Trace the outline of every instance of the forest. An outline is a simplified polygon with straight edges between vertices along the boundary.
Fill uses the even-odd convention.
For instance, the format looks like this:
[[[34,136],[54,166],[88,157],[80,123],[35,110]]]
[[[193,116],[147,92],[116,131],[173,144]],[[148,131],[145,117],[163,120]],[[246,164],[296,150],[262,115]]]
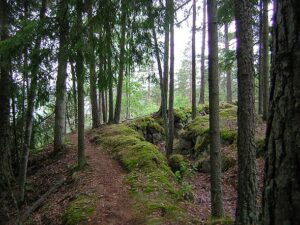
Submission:
[[[0,0],[0,225],[74,225],[78,224],[121,225],[226,225],[300,225],[300,1],[296,0],[68,0]]]

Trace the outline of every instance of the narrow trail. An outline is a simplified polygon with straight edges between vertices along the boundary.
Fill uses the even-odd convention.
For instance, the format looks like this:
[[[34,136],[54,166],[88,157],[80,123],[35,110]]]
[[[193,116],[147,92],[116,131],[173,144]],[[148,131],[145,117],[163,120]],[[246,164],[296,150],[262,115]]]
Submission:
[[[88,140],[88,133],[85,138],[85,147],[88,166],[87,176],[80,180],[79,186],[88,186],[88,190],[92,192],[94,191],[97,197],[97,205],[94,213],[88,224],[115,225],[131,225],[136,224],[136,220],[133,216],[132,209],[126,186],[123,184],[124,172],[118,163],[108,154],[103,150],[99,149],[99,146],[95,145]],[[75,145],[77,145],[77,135],[73,133],[70,137],[71,142]],[[87,188],[82,187],[85,191]]]

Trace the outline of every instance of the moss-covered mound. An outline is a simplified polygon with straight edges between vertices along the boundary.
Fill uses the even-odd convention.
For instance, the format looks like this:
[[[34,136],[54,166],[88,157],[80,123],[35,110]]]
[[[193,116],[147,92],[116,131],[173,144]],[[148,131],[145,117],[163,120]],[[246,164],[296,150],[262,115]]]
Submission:
[[[164,134],[164,130],[161,124],[151,116],[145,116],[147,117],[143,117],[135,119],[129,122],[128,121],[128,126],[139,132],[146,140],[152,143],[156,144],[162,141],[163,139]]]
[[[193,120],[187,124],[185,133],[182,136],[182,141],[181,139],[182,147],[183,151],[191,153],[198,155],[206,150],[209,144],[209,115],[205,115],[203,116],[198,116]],[[236,133],[237,107],[229,104],[225,104],[222,108],[220,106],[220,134],[221,140],[223,144],[232,144],[236,138],[237,132]],[[192,149],[184,149],[185,146],[190,146],[186,143],[187,141],[191,142]]]
[[[95,209],[96,205],[96,198],[94,194],[83,194],[78,196],[75,200],[71,201],[68,206],[63,215],[62,220],[62,224],[65,225],[78,225],[76,224],[87,222],[89,218],[93,213]]]
[[[181,204],[179,203],[174,175],[168,166],[166,158],[163,155],[153,144],[146,142],[140,134],[129,127],[121,124],[122,125],[117,125],[105,126],[96,131],[96,142],[109,151],[120,162],[122,166],[127,172],[125,180],[129,187],[130,193],[135,203],[135,210],[138,217],[145,218],[145,224],[189,224],[189,219],[185,210],[179,206]]]

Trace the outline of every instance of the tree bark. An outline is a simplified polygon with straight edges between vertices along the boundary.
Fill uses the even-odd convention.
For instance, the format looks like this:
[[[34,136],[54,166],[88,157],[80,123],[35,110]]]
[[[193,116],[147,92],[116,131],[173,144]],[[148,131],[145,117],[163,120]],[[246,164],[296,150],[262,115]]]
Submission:
[[[78,110],[77,108],[78,104],[77,95],[76,78],[76,72],[73,63],[74,63],[72,58],[70,61],[71,68],[72,80],[72,88],[73,96],[74,112],[74,120],[75,130],[79,129],[78,128]]]
[[[65,130],[66,106],[66,80],[67,74],[66,74],[68,55],[68,42],[67,37],[69,28],[68,21],[68,4],[65,0],[60,0],[58,4],[58,12],[57,12],[59,28],[59,39],[58,62],[58,68],[56,86],[56,92],[55,115],[54,140],[54,152],[56,153],[60,152],[64,150]]]
[[[102,91],[100,91],[99,87],[98,90],[98,113],[99,121],[99,125],[103,124],[102,108],[102,93],[103,95]]]
[[[262,23],[262,73],[262,91],[263,115],[263,120],[267,120],[268,109],[269,101],[269,35],[268,14],[268,2],[267,0],[263,0],[263,4]]]
[[[85,124],[84,107],[84,59],[82,49],[78,48],[76,54],[76,67],[78,95],[78,166],[79,168],[83,168],[86,164],[85,150],[84,133]],[[77,29],[82,32],[78,32],[77,37],[77,39],[79,46],[83,46],[83,39],[82,35],[83,31],[82,22],[83,7],[84,7],[82,0],[77,0],[76,5],[76,23]]]
[[[125,56],[125,49],[126,29],[126,16],[127,18],[126,0],[122,0],[122,4],[121,9],[122,7],[121,24],[121,31],[120,50],[120,55],[119,70],[118,79],[117,92],[115,109],[114,120],[115,123],[119,123],[120,121],[121,110],[122,96],[122,91],[124,74]]]
[[[293,225],[300,224],[300,178],[299,174],[300,162],[300,93],[300,7],[299,1],[286,0],[288,1],[275,1],[274,7],[275,11],[274,22],[272,52],[271,82],[270,95],[270,108],[267,126],[266,141],[266,152],[265,177],[263,197],[263,225],[277,225],[288,224]]]
[[[107,123],[107,115],[106,100],[106,95],[107,97],[106,93],[106,89],[102,94],[102,111],[103,119],[103,123]]]
[[[221,161],[220,140],[219,117],[219,89],[218,66],[218,36],[217,13],[217,4],[216,0],[211,0],[207,2],[208,22],[208,34],[209,56],[209,68],[208,66],[209,74],[209,108],[210,112],[209,117],[210,139],[210,153],[211,175],[211,216],[216,218],[220,218],[224,215],[223,204],[223,200],[221,182]]]
[[[130,118],[130,65],[127,65],[126,70],[126,120],[129,120]]]
[[[174,1],[172,0],[168,0],[167,10],[169,11],[170,19],[170,72],[169,93],[169,108],[168,112],[169,120],[169,126],[168,135],[167,150],[166,154],[168,158],[172,153],[173,151],[174,127],[174,107],[173,109],[174,101]]]
[[[97,94],[97,78],[95,70],[95,64],[94,35],[92,20],[93,14],[92,16],[93,5],[93,1],[89,0],[88,3],[88,17],[89,25],[88,29],[89,47],[89,51],[88,55],[89,67],[90,74],[89,78],[90,82],[90,98],[91,102],[92,120],[92,128],[97,128],[99,125],[98,107]]]
[[[232,103],[232,98],[231,81],[231,68],[227,68],[226,73],[226,99],[227,103]],[[229,49],[229,39],[228,34],[229,36],[228,31],[228,23],[226,23],[224,24],[225,40],[225,49],[228,53]]]
[[[255,104],[254,81],[253,50],[252,22],[251,22],[253,6],[251,1],[247,0],[235,0],[236,31],[237,43],[237,61],[238,71],[237,75],[238,81],[238,136],[237,140],[238,158],[238,181],[237,190],[238,194],[236,214],[236,225],[250,225],[257,224],[256,199],[256,179],[255,175],[256,171],[255,160],[255,118]]]
[[[193,0],[193,10],[192,29],[192,118],[193,120],[196,116],[196,48],[195,44],[196,28],[196,0]]]
[[[0,187],[0,191],[5,190],[8,188],[13,177],[11,165],[11,161],[10,152],[11,151],[10,144],[10,96],[9,92],[10,82],[10,77],[9,70],[5,64],[6,63],[0,63],[0,125],[1,123],[0,130]],[[0,1],[0,40],[2,41],[8,39],[8,28],[7,30],[9,13],[8,3],[4,0]],[[8,57],[4,56],[5,55],[0,55],[1,62],[5,62],[8,64],[10,63]]]
[[[29,90],[27,101],[27,108],[25,117],[26,121],[25,124],[24,137],[24,141],[22,155],[21,164],[19,172],[20,199],[23,203],[24,200],[25,190],[25,186],[27,175],[27,167],[30,147],[31,143],[31,139],[33,122],[33,116],[37,90],[38,76],[39,66],[41,62],[41,57],[39,53],[41,42],[41,36],[38,36],[35,44],[31,61],[31,77],[32,77]],[[42,3],[39,16],[41,21],[45,20],[45,15],[47,7],[47,0],[43,0]]]
[[[164,95],[165,101],[165,111],[167,111],[168,105],[168,87],[169,83],[168,79],[169,73],[169,54],[170,36],[170,16],[171,16],[167,8],[165,13],[164,24],[164,62],[163,60],[164,66],[163,64],[164,69],[163,73],[164,85],[164,89],[165,97]],[[166,8],[169,4],[169,0],[166,0]]]
[[[159,73],[160,82],[161,98],[161,104],[160,109],[161,115],[163,119],[163,123],[165,132],[165,139],[167,142],[168,138],[168,126],[167,107],[167,98],[165,85],[164,83],[165,81],[162,69],[161,60],[160,60],[158,44],[154,23],[153,24],[152,32],[154,41],[155,53],[157,61]]]
[[[106,40],[107,50],[106,54],[107,58],[107,67],[108,85],[108,98],[106,93],[106,104],[108,99],[108,120],[109,123],[113,123],[114,119],[113,100],[113,81],[112,64],[111,60],[112,56],[112,50],[111,52],[112,45],[111,28],[108,20],[105,27],[106,31]],[[107,109],[107,103],[105,108]]]
[[[203,22],[202,35],[202,39],[201,56],[201,69],[200,67],[201,73],[200,90],[200,95],[199,102],[200,104],[204,104],[205,100],[204,97],[205,99],[205,56],[206,32],[206,1],[208,0],[203,0]]]
[[[259,52],[258,77],[258,114],[260,114],[261,115],[263,111],[263,106],[262,89],[262,56],[263,58],[262,51],[262,33],[263,21],[262,17],[263,11],[263,0],[260,0],[259,10],[260,8],[259,17]]]

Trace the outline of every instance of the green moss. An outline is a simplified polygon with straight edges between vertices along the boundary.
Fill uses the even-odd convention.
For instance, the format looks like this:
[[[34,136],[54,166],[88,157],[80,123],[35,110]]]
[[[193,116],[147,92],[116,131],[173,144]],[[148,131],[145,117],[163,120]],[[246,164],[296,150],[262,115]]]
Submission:
[[[153,118],[149,116],[145,116],[147,117],[136,118],[138,119],[133,120],[128,123],[128,126],[134,129],[135,130],[142,130],[144,131],[148,129],[152,129],[156,131],[158,133],[164,134],[164,130],[162,126]]]
[[[164,155],[159,151],[157,147],[150,143],[145,141],[137,132],[125,125],[117,125],[107,126],[93,132],[97,132],[97,143],[101,145],[113,154],[127,172],[125,179],[125,181],[129,188],[129,192],[135,203],[134,208],[138,218],[146,218],[145,224],[155,224],[154,221],[164,223],[167,221],[180,221],[181,217],[186,219],[187,215],[186,211],[178,206],[179,204],[178,199],[176,194],[177,190],[174,175],[171,170]]]
[[[225,102],[221,102],[219,105],[219,108],[222,109],[235,108],[236,106],[236,105]]]
[[[197,136],[205,134],[209,132],[209,119],[208,115],[206,116],[199,116],[197,117],[187,125],[187,135],[191,135],[193,137],[197,137]]]
[[[221,118],[222,119],[232,119],[236,120],[237,116],[237,108],[238,107],[234,106],[229,108],[220,109],[219,114]]]
[[[187,123],[188,120],[191,116],[191,110],[190,108],[186,108],[180,107],[182,108],[175,108],[174,111],[174,121],[176,122],[185,123],[183,124]]]
[[[234,221],[229,217],[223,217],[221,218],[210,218],[208,222],[207,221],[207,225],[225,225],[234,224]]]
[[[229,143],[230,144],[232,144],[235,140],[237,136],[237,132],[232,130],[222,129],[220,132],[220,136],[222,140]]]
[[[89,195],[81,195],[71,202],[65,211],[62,217],[62,224],[65,225],[76,225],[83,222],[87,222],[89,218],[93,213],[95,211],[96,203],[96,197],[93,193]]]

